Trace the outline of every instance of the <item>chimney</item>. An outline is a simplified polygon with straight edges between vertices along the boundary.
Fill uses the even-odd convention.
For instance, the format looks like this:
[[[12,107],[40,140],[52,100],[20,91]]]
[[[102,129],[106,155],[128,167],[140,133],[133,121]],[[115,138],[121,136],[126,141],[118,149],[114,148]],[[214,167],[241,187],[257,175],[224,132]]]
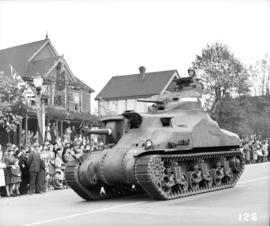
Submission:
[[[140,79],[142,82],[145,78],[146,74],[145,75],[146,68],[144,66],[140,66],[139,68],[140,74]]]
[[[50,39],[48,37],[48,32],[46,30],[45,40],[46,40]]]

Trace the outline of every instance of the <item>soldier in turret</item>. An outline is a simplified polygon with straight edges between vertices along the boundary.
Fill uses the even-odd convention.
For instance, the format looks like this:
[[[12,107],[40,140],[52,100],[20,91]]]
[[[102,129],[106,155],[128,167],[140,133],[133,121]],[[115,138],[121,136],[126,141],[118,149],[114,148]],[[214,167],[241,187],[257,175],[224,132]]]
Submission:
[[[201,83],[199,78],[197,78],[197,75],[194,69],[193,68],[189,68],[188,70],[188,74],[191,79],[191,86],[195,88],[205,89],[204,88],[204,87],[202,83]]]
[[[189,78],[190,76],[193,80],[195,78],[196,80],[196,73],[194,69],[193,68],[189,68],[188,71]]]

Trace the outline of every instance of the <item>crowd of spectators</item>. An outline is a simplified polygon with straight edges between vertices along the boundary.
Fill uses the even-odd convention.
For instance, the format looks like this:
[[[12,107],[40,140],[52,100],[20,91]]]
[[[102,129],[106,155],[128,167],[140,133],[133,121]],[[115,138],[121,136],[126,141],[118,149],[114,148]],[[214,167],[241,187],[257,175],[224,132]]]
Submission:
[[[37,143],[38,137],[32,137],[23,145],[17,146],[13,144],[9,143],[3,149],[0,144],[0,196],[16,196],[26,194],[42,193],[50,190],[61,189],[68,186],[64,183],[64,171],[66,163],[73,159],[80,157],[84,152],[88,152],[94,149],[88,137],[84,137],[79,134],[72,133],[72,128],[68,127],[62,139],[48,130],[46,133],[46,140],[42,146]]]
[[[3,149],[0,144],[0,196],[16,196],[26,194],[42,193],[50,190],[61,189],[67,187],[64,181],[64,171],[66,163],[67,163],[73,159],[78,158],[84,153],[92,151],[97,148],[97,141],[92,138],[91,142],[88,138],[74,132],[74,128],[68,127],[62,139],[48,129],[46,132],[46,140],[43,145],[38,145],[38,136],[32,135],[28,141],[18,147],[16,145],[9,143]],[[246,164],[266,162],[266,161],[270,161],[269,153],[270,149],[270,139],[262,139],[258,136],[254,135],[250,135],[242,140],[241,150],[244,154]]]
[[[261,137],[254,134],[242,139],[242,151],[244,154],[246,164],[259,163],[263,162],[270,161],[270,154],[269,156],[270,150],[270,138],[266,139],[261,138]]]

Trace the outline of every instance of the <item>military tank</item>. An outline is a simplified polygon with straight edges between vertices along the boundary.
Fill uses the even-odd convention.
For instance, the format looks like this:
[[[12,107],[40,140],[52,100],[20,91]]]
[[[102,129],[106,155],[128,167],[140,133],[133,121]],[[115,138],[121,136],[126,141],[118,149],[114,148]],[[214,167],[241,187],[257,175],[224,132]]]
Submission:
[[[68,163],[65,170],[66,183],[80,196],[86,200],[96,200],[144,192],[154,199],[163,200],[169,200],[233,187],[239,179],[244,169],[244,163],[243,154],[239,151],[240,140],[237,134],[221,129],[218,125],[201,107],[202,88],[201,83],[193,78],[188,77],[176,80],[176,88],[175,92],[154,96],[148,99],[137,100],[139,101],[152,103],[148,113],[139,114],[133,111],[126,111],[121,115],[103,118],[104,129],[83,129],[82,131],[85,135],[98,134],[104,137],[104,143],[95,151],[83,155],[79,158]]]

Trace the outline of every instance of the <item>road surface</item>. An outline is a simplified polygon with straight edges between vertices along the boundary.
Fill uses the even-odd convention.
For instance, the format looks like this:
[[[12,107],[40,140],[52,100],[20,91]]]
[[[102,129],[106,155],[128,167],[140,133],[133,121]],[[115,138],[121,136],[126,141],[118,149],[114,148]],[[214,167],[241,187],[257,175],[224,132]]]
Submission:
[[[58,191],[53,191],[43,194],[27,195],[11,198],[0,198],[0,226],[15,225],[30,226],[39,225],[43,226],[68,225],[82,225],[103,226],[107,225],[114,226],[128,226],[138,225],[142,226],[146,225],[165,226],[185,225],[190,226],[223,226],[240,225],[269,226],[270,204],[270,163],[259,163],[261,164],[247,165],[243,174],[238,184],[233,189],[229,189],[168,201],[156,201],[152,200],[145,195],[140,195],[110,200],[87,202],[83,200],[70,189]]]

